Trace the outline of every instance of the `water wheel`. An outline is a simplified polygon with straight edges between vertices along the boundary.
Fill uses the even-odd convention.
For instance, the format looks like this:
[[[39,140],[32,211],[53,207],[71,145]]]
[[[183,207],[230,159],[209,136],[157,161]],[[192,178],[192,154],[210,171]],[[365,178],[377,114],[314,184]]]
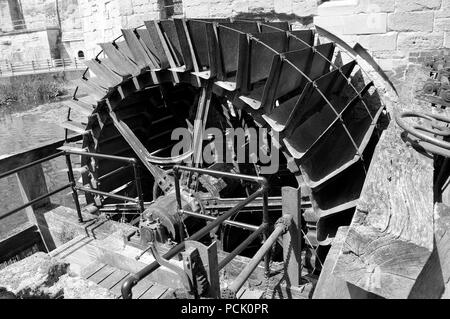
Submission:
[[[100,44],[102,50],[96,58],[86,62],[88,67],[69,106],[80,109],[88,115],[87,125],[68,122],[71,128],[84,134],[83,147],[90,152],[136,157],[140,159],[145,200],[150,202],[173,191],[173,180],[170,174],[171,167],[182,162],[193,163],[192,158],[213,140],[195,144],[196,136],[209,127],[216,127],[223,131],[230,128],[266,128],[270,139],[282,155],[278,172],[268,177],[271,184],[271,196],[279,196],[282,186],[300,186],[307,190],[314,210],[308,217],[316,223],[318,244],[329,245],[338,227],[351,221],[380,132],[378,124],[385,108],[374,84],[345,48],[319,35],[316,29],[294,30],[285,22],[240,21],[199,19],[195,20],[175,20],[149,21],[139,28],[122,30],[122,36],[113,42]],[[83,175],[83,183],[101,191],[136,196],[131,168],[123,167],[121,163],[83,158],[82,165],[88,168]],[[173,157],[171,134],[177,127],[184,127],[192,132],[194,142],[191,151]],[[212,195],[230,198],[245,197],[250,186],[227,182],[225,187],[207,189]],[[259,172],[259,158],[245,163],[239,162],[225,163],[220,169],[255,174]],[[87,201],[99,205],[114,203],[114,199],[104,198],[99,202],[97,198],[87,195]],[[246,218],[259,218],[249,213]]]

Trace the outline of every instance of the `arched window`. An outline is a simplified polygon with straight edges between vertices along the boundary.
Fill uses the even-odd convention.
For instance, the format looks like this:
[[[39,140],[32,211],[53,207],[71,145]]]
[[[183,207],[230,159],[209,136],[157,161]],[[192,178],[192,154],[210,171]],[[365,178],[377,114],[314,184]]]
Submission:
[[[84,59],[85,57],[85,55],[83,51],[82,50],[78,51],[78,55],[77,53],[79,59]]]

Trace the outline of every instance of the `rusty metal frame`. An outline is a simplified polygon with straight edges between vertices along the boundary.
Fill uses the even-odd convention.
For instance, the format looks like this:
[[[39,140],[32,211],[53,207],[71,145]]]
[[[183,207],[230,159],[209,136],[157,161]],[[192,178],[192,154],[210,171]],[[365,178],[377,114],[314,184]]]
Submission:
[[[423,113],[409,111],[395,114],[395,119],[398,125],[407,133],[417,138],[416,144],[425,150],[426,152],[446,157],[450,157],[450,143],[432,136],[449,137],[450,135],[450,128],[439,127],[433,123],[438,121],[450,124],[450,118],[442,115],[426,113]],[[409,125],[403,120],[406,118],[420,118],[432,122],[432,129],[427,128],[419,125]],[[416,141],[412,141],[413,145]]]

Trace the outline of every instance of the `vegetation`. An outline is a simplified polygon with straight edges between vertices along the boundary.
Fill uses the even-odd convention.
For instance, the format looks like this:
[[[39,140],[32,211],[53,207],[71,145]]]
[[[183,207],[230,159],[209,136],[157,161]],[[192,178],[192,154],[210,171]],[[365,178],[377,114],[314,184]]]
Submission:
[[[34,79],[30,81],[21,81],[20,83],[8,84],[0,84],[0,107],[11,105],[15,103],[26,103],[37,104],[49,102],[68,94],[68,91],[64,82],[53,80]]]

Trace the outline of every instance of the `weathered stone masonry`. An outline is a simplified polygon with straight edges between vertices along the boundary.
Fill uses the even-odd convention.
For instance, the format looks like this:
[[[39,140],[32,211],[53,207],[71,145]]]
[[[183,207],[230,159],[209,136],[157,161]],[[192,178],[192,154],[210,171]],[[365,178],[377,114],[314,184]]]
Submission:
[[[302,28],[314,23],[336,34],[351,45],[358,42],[370,51],[384,70],[388,72],[395,83],[403,79],[412,65],[422,65],[425,60],[438,55],[447,55],[450,51],[450,0],[333,0],[327,1],[313,0],[82,0],[22,0],[24,18],[29,29],[45,18],[48,21],[58,21],[61,32],[56,44],[46,44],[37,34],[29,35],[33,41],[22,40],[26,35],[17,36],[16,40],[6,33],[0,36],[0,59],[15,57],[25,59],[35,56],[39,57],[56,45],[61,57],[74,57],[81,49],[87,58],[92,58],[99,50],[98,43],[109,41],[121,34],[120,29],[141,26],[145,20],[163,18],[167,16],[166,8],[175,2],[182,2],[182,6],[178,8],[180,15],[189,18],[209,17],[214,18],[226,17],[249,18],[254,17],[294,21],[296,28]],[[5,11],[8,3],[19,0],[0,0],[0,29],[6,30],[9,22]],[[14,41],[19,42],[25,41],[25,45],[14,46]],[[4,50],[4,42],[10,50]],[[46,36],[49,40],[55,36]],[[55,56],[54,52],[46,55]],[[32,49],[36,45],[37,49]]]

